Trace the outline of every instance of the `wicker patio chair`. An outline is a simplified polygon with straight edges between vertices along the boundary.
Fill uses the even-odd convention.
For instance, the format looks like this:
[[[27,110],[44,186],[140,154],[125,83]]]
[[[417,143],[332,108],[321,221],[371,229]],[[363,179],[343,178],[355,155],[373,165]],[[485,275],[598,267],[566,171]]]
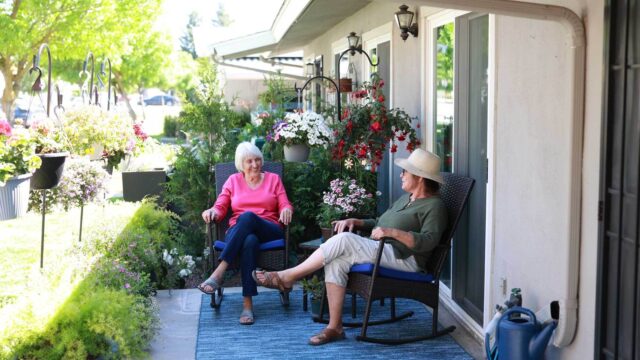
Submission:
[[[381,239],[376,258],[374,263],[353,265],[349,274],[347,289],[363,297],[366,302],[365,310],[362,323],[345,323],[344,326],[361,326],[361,333],[356,340],[394,345],[430,339],[452,332],[456,328],[452,326],[438,331],[439,280],[442,268],[448,256],[453,235],[474,184],[475,180],[467,177],[449,173],[443,173],[445,184],[441,187],[440,195],[447,209],[449,222],[448,226],[442,237],[441,242],[434,250],[429,259],[426,273],[419,273],[405,272],[385,268],[379,265],[385,241]],[[389,339],[373,338],[366,335],[368,326],[394,322],[413,316],[413,311],[396,316],[395,298],[406,298],[418,301],[433,309],[431,333],[427,335],[401,339]],[[378,321],[369,321],[372,301],[385,298],[390,298],[390,318]]]
[[[289,227],[285,226],[284,230],[285,238],[272,241],[260,244],[260,252],[257,262],[258,267],[264,269],[272,271],[278,271],[286,269],[288,264],[289,244]],[[230,211],[223,220],[217,223],[210,222],[207,227],[207,246],[211,251],[210,261],[215,269],[218,264],[218,258],[226,244],[224,241],[225,233],[229,227]],[[238,172],[233,162],[215,164],[216,197],[220,194],[223,186],[229,176]],[[271,172],[283,177],[283,163],[275,162],[264,161],[262,168],[264,171]],[[220,287],[215,293],[211,295],[211,307],[215,308],[219,308],[221,304],[223,296],[224,288]],[[289,306],[289,293],[280,292],[281,301],[284,306]],[[237,269],[240,263],[236,261],[230,265],[228,270]]]

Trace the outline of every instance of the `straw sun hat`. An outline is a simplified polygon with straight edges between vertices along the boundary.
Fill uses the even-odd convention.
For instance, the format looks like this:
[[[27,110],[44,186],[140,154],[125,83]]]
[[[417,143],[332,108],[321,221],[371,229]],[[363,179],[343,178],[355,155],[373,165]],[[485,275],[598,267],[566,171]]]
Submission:
[[[433,180],[444,185],[444,180],[440,174],[441,159],[438,156],[428,151],[418,148],[412,152],[408,158],[399,158],[394,160],[395,164],[412,174],[421,177]]]

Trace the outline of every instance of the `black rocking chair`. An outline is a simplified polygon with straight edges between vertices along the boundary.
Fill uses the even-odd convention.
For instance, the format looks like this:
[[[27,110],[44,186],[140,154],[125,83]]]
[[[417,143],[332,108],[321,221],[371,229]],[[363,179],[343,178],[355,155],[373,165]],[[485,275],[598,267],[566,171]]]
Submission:
[[[361,327],[361,333],[356,340],[393,345],[430,339],[447,334],[456,329],[454,325],[438,331],[439,280],[442,268],[450,251],[452,238],[475,181],[471,178],[449,173],[443,173],[445,184],[441,187],[440,195],[447,209],[449,222],[447,229],[443,234],[441,242],[433,251],[428,262],[427,273],[418,273],[404,272],[385,268],[379,265],[385,241],[380,241],[375,263],[354,265],[351,269],[347,286],[348,290],[361,296],[365,299],[366,305],[362,323],[344,323],[345,326]],[[413,315],[412,311],[396,316],[395,298],[406,298],[418,301],[433,309],[431,333],[427,335],[401,339],[386,339],[367,337],[367,326],[390,323],[404,319]],[[390,318],[378,321],[369,321],[370,314],[373,301],[390,297]]]
[[[257,262],[258,267],[271,271],[278,271],[286,269],[288,265],[289,245],[289,227],[285,226],[284,230],[285,238],[271,241],[260,244],[260,252]],[[226,244],[224,241],[226,231],[229,227],[228,222],[231,214],[227,214],[223,220],[217,223],[210,222],[207,227],[207,248],[211,250],[212,257],[211,261],[214,269],[218,266],[218,258]],[[238,172],[233,162],[215,164],[216,197],[220,194],[225,181],[233,174]],[[273,162],[265,161],[262,167],[263,171],[274,173],[279,175],[282,180],[283,174],[283,164],[278,162]],[[211,308],[219,308],[221,304],[223,296],[224,288],[220,287],[215,293],[211,295]],[[280,292],[281,303],[285,306],[289,306],[289,293]],[[229,269],[237,269],[239,264],[237,261],[229,265]]]

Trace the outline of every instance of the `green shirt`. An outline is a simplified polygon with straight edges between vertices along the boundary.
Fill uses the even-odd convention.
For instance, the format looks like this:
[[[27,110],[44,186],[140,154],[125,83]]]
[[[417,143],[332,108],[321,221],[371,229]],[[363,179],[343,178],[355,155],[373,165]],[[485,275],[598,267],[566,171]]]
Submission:
[[[413,255],[419,267],[424,270],[431,252],[440,242],[447,225],[447,213],[445,205],[439,196],[433,196],[426,198],[418,199],[410,203],[410,194],[406,194],[401,197],[384,213],[377,219],[364,219],[364,228],[371,229],[378,227],[384,227],[393,228],[413,233],[415,245],[412,249],[397,240],[389,238],[388,242],[393,246],[395,256],[400,259],[405,259]]]

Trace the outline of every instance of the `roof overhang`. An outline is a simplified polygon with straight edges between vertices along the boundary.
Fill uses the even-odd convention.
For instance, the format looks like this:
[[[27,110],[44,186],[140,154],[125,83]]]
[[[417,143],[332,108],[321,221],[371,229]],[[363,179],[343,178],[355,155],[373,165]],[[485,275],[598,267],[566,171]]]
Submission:
[[[238,38],[209,45],[206,54],[214,54],[225,59],[230,59],[250,55],[268,52],[279,54],[283,54],[298,50],[305,46],[331,28],[373,1],[369,0],[285,0],[270,30],[256,33]]]

